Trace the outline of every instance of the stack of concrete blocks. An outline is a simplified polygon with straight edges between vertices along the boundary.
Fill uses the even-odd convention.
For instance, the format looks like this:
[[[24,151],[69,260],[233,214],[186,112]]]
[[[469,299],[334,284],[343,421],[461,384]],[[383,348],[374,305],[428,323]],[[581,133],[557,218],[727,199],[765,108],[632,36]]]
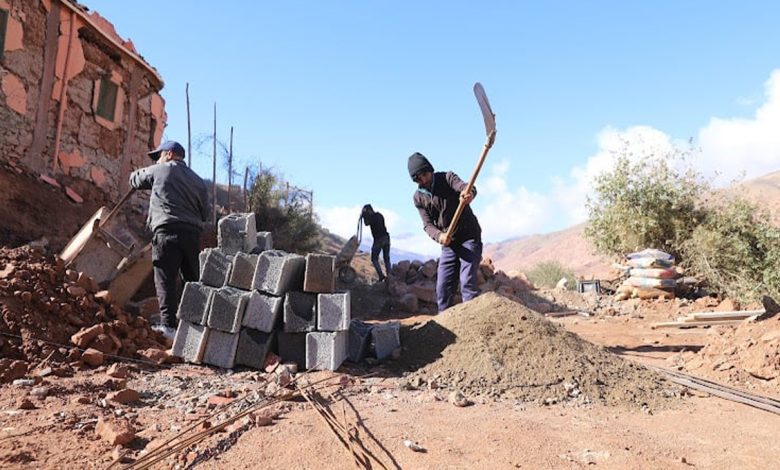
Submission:
[[[335,292],[335,256],[309,253],[305,258],[302,291],[291,291],[286,294],[283,306],[283,331],[279,333],[278,350],[283,361],[296,363],[301,369],[336,370],[347,357],[348,330],[351,317],[349,292],[341,293]]]
[[[335,293],[335,256],[316,254],[302,256],[273,249],[271,233],[256,231],[254,214],[232,214],[218,221],[218,248],[204,250],[201,254],[200,281],[186,284],[177,316],[180,321],[173,352],[189,362],[210,364],[224,368],[233,368],[236,364],[263,369],[267,353],[276,347],[283,361],[297,363],[300,368],[336,370],[346,358],[351,317],[349,292]]]
[[[242,335],[242,327],[248,307],[256,308],[256,302],[252,302],[255,293],[251,290],[259,254],[246,254],[257,249],[257,238],[254,214],[232,214],[220,220],[218,226],[218,247],[204,250],[200,254],[200,281],[186,283],[184,289],[177,314],[179,325],[174,341],[173,352],[188,362],[210,364],[229,369],[242,360],[255,364],[240,347],[241,339],[246,336],[249,342],[257,342],[257,335],[249,333]]]

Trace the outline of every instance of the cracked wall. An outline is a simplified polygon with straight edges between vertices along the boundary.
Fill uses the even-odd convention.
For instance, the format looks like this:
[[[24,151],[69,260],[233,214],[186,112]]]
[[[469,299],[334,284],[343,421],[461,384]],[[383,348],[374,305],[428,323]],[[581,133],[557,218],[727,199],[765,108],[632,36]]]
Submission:
[[[166,120],[163,100],[159,93],[163,83],[135,54],[133,44],[119,37],[111,24],[95,12],[78,14],[60,0],[0,0],[0,8],[9,12],[3,57],[0,61],[0,159],[9,160],[32,171],[57,178],[66,175],[89,181],[115,199],[124,190],[129,172],[148,163],[146,151],[160,142]],[[113,121],[98,115],[98,100],[101,83],[106,79],[117,86]]]

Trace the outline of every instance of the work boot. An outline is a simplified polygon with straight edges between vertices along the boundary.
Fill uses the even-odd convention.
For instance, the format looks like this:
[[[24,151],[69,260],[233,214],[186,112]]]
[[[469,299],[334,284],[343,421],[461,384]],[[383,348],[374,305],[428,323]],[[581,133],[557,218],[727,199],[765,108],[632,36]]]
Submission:
[[[167,340],[173,341],[176,332],[176,328],[174,327],[163,325],[153,325],[152,329],[162,334]]]

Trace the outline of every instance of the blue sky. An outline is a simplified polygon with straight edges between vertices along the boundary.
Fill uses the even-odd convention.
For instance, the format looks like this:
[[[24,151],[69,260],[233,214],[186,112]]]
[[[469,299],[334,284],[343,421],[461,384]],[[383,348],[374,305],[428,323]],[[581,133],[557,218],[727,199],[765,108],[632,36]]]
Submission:
[[[163,76],[168,121],[165,137],[186,143],[185,83],[189,81],[195,137],[211,133],[213,103],[217,103],[219,139],[227,141],[231,124],[235,129],[234,153],[241,165],[261,163],[274,168],[294,185],[313,189],[320,222],[338,234],[351,235],[362,204],[371,203],[386,216],[395,248],[434,255],[439,247],[425,236],[411,200],[414,189],[406,170],[406,158],[416,150],[426,155],[438,170],[451,170],[468,179],[484,142],[484,124],[471,90],[475,81],[483,83],[497,117],[498,136],[477,184],[480,193],[474,204],[487,243],[564,228],[584,219],[583,203],[593,176],[610,165],[610,151],[622,138],[662,148],[692,138],[702,149],[701,169],[720,171],[725,179],[744,171],[749,178],[779,169],[780,163],[780,27],[780,3],[767,1],[723,2],[687,1],[497,2],[317,1],[262,2],[150,1],[82,0],[109,20]],[[203,176],[211,178],[210,148],[195,156],[193,166]],[[226,170],[220,168],[217,180],[226,181]]]

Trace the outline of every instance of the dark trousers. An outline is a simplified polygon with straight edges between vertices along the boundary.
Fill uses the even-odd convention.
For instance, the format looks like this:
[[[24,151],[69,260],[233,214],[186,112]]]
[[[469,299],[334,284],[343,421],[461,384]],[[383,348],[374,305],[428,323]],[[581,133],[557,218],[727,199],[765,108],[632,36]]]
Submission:
[[[458,285],[458,280],[460,280],[463,301],[471,300],[480,293],[477,281],[477,277],[482,253],[482,242],[471,239],[459,244],[453,244],[442,247],[441,256],[439,260],[437,278],[437,302],[439,312],[451,307]]]
[[[164,326],[177,327],[176,313],[180,297],[178,289],[179,274],[184,282],[193,282],[199,280],[199,267],[200,231],[189,226],[173,225],[166,225],[156,229],[153,236],[152,245],[152,255],[155,286],[160,307],[160,324]]]
[[[387,276],[383,275],[379,261],[379,255],[381,250],[387,274],[389,275],[391,267],[390,258],[390,239],[389,234],[374,240],[371,252],[371,259],[374,267],[380,280],[384,279]]]

